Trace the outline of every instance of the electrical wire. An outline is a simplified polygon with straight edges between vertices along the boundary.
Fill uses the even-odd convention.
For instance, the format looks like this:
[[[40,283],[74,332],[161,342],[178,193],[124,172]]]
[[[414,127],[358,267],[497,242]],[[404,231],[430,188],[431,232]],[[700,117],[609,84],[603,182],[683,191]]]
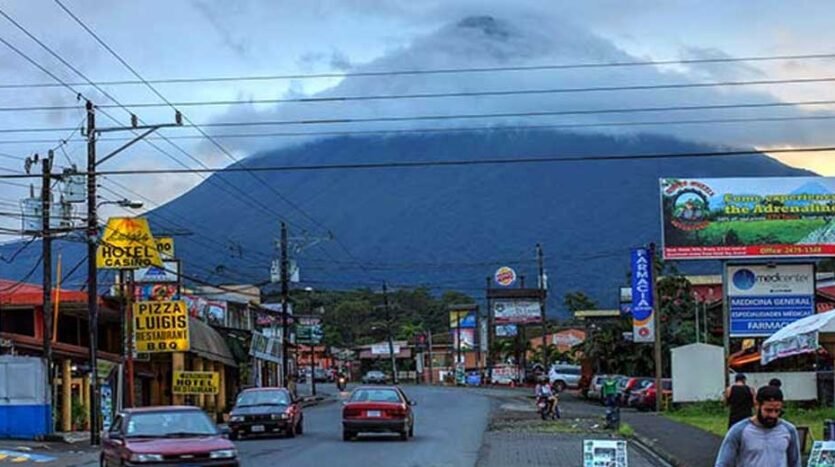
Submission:
[[[473,67],[401,70],[388,70],[345,72],[298,74],[283,74],[252,76],[174,78],[147,80],[150,84],[181,84],[218,82],[289,80],[345,78],[350,77],[382,77],[404,75],[430,75],[513,72],[606,68],[706,64],[803,60],[818,60],[835,58],[835,53],[819,53],[817,54],[798,54],[691,59],[628,61],[585,63],[479,67]],[[0,89],[10,89],[48,87],[56,87],[55,83],[12,83],[10,84],[0,84]],[[96,85],[109,86],[141,85],[145,83],[139,80],[96,81]],[[77,86],[82,86],[87,83],[72,83]]]

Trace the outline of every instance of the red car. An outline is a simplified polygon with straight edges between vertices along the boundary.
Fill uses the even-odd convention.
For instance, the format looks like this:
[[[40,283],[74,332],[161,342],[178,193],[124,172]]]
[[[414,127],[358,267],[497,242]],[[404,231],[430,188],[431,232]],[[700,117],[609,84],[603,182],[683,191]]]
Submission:
[[[200,408],[185,406],[167,406],[129,409],[116,416],[110,428],[103,438],[100,466],[143,466],[151,464],[205,466],[239,466],[237,452],[232,442],[225,438],[211,419]]]
[[[635,393],[636,397],[636,401],[634,405],[639,411],[646,411],[655,410],[657,393],[656,388],[654,383],[652,383]],[[663,379],[662,382],[663,394],[667,397],[671,397],[672,393],[672,382],[668,379]]]
[[[343,440],[348,441],[353,439],[360,433],[398,433],[404,442],[414,435],[414,415],[411,407],[417,403],[409,399],[401,389],[395,386],[363,386],[354,390],[343,408]]]
[[[230,438],[234,440],[244,434],[263,434],[280,432],[291,438],[303,433],[303,415],[301,405],[286,388],[267,387],[246,389],[240,393],[230,414],[228,425],[230,429]]]

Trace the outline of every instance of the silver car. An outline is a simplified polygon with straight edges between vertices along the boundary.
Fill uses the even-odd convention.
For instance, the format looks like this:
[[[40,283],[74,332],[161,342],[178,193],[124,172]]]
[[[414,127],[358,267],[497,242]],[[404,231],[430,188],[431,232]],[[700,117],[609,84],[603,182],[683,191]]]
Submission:
[[[578,387],[582,374],[581,367],[577,365],[556,364],[551,367],[549,374],[549,380],[551,384],[556,386],[559,391],[569,388],[574,389]]]

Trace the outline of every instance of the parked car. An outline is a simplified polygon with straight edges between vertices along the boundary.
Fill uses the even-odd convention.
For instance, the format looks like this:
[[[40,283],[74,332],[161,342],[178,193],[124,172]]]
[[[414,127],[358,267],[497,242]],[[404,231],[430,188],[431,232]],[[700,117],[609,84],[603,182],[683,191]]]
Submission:
[[[635,393],[635,402],[633,406],[640,411],[646,411],[655,410],[657,393],[655,383],[650,383],[649,385]],[[671,397],[672,393],[672,383],[670,379],[662,379],[662,392],[666,397]]]
[[[230,438],[234,440],[243,435],[276,433],[280,432],[291,438],[303,433],[303,425],[304,419],[301,404],[295,400],[286,388],[253,388],[245,390],[240,393],[230,414],[228,424],[230,431]]]
[[[135,466],[153,464],[175,465],[184,464],[216,467],[223,466],[239,466],[238,455],[234,445],[222,435],[221,431],[205,412],[196,407],[184,406],[163,406],[131,409],[126,410],[116,415],[109,429],[103,436],[100,466]]]
[[[619,382],[626,377],[619,375],[595,375],[593,378],[588,390],[587,395],[588,398],[594,400],[602,400],[602,392],[603,384],[607,379],[612,378],[616,379]]]
[[[563,391],[567,388],[578,388],[581,376],[581,367],[577,365],[556,364],[551,367],[549,374],[549,380],[551,384],[556,385],[559,391]]]
[[[623,388],[619,393],[618,402],[620,406],[630,406],[630,399],[633,392],[642,389],[654,381],[654,379],[649,377],[630,377],[627,381]]]
[[[362,384],[387,384],[387,377],[383,372],[379,371],[368,371],[362,378]]]
[[[410,437],[414,436],[414,415],[411,407],[417,403],[409,399],[401,389],[395,386],[364,386],[354,390],[343,408],[343,441],[352,441],[359,433],[398,433],[401,440],[406,441]]]

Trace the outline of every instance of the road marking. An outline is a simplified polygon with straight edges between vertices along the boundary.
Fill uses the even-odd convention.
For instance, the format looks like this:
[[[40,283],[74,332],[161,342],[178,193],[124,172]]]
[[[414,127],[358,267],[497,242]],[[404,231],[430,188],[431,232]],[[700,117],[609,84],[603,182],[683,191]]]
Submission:
[[[30,462],[41,463],[53,462],[57,458],[49,456],[36,454],[31,454],[17,451],[7,450],[0,450],[0,462],[7,461],[14,463]]]

